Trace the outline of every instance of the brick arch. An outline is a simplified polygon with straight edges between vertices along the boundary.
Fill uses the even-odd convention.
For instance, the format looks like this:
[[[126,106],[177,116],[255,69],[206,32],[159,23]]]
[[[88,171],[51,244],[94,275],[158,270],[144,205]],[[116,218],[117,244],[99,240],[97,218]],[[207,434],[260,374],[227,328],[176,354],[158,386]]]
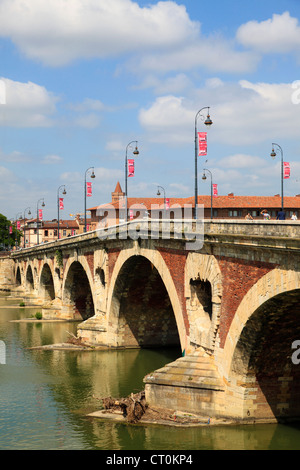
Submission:
[[[64,273],[62,287],[62,302],[65,307],[71,309],[71,312],[68,312],[71,317],[80,320],[85,320],[90,317],[94,315],[95,311],[95,296],[93,279],[89,265],[85,257],[83,256],[78,256],[78,258],[68,258],[68,259],[64,268]],[[87,300],[86,302],[87,296],[84,301],[85,303],[78,308],[72,308],[72,303],[74,300],[72,293],[70,289],[71,286],[67,285],[70,279],[69,278],[71,271],[74,267],[75,263],[82,269],[85,274],[87,282],[89,286],[90,292],[84,292],[88,294],[89,300],[87,304]],[[85,307],[88,305],[92,308],[91,309],[86,317]],[[80,301],[79,297],[76,297],[75,303]]]
[[[55,278],[53,270],[53,266],[51,267],[49,263],[45,262],[41,267],[39,275],[39,295],[42,295],[44,299],[50,300],[54,300],[56,296],[55,293]]]
[[[189,253],[186,263],[185,270],[185,296],[187,300],[187,309],[190,327],[190,340],[194,347],[202,347],[207,350],[214,351],[220,321],[222,292],[222,274],[217,260],[213,255],[198,253]],[[209,285],[209,291],[205,296],[210,298],[210,312],[205,311],[206,309],[201,298],[201,287]]]
[[[25,277],[24,275],[25,283],[25,287],[27,291],[28,285],[32,287],[29,288],[29,290],[33,292],[36,286],[34,280],[34,269],[30,262],[29,264],[27,264],[25,271]]]
[[[122,250],[119,255],[116,261],[111,275],[108,292],[107,311],[107,323],[110,324],[112,322],[114,314],[113,312],[114,308],[113,301],[114,291],[118,277],[120,274],[122,268],[127,261],[136,256],[141,256],[150,262],[156,269],[167,291],[174,314],[177,326],[182,351],[186,350],[188,346],[187,339],[187,335],[185,323],[183,315],[183,311],[175,285],[167,265],[162,256],[157,250],[150,250],[139,247],[137,243],[135,243],[133,248]]]
[[[243,330],[248,321],[257,310],[265,303],[281,294],[300,290],[300,272],[276,268],[265,275],[255,283],[244,297],[237,310],[233,319],[227,335],[223,350],[221,367],[219,364],[219,370],[226,380],[229,378],[233,365],[234,354]]]

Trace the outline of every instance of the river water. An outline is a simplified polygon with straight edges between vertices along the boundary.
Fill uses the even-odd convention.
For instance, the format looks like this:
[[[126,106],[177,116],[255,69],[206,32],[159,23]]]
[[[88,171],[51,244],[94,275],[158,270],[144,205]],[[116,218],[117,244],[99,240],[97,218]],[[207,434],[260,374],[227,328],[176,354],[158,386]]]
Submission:
[[[19,301],[12,299],[9,295],[0,294],[0,339],[4,344],[5,353],[0,364],[0,450],[170,450],[209,450],[300,449],[300,425],[206,426],[198,428],[186,428],[182,429],[153,425],[131,425],[87,417],[88,413],[95,411],[100,408],[100,397],[123,397],[143,389],[143,377],[148,373],[179,357],[181,351],[174,349],[108,351],[60,351],[32,350],[27,348],[35,346],[65,342],[70,333],[76,333],[76,323],[65,322],[61,323],[23,322],[15,321],[28,318],[37,312],[38,308],[19,307]]]

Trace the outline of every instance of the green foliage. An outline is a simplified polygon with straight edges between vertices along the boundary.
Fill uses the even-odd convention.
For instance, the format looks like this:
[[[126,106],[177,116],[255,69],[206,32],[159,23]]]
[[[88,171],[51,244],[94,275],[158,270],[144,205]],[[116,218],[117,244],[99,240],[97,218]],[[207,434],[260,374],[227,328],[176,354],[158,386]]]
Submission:
[[[41,320],[42,318],[42,313],[40,312],[36,312],[35,317],[36,319]]]
[[[56,250],[55,255],[57,264],[59,267],[63,267],[63,258],[62,251],[60,250]]]
[[[7,219],[4,215],[0,214],[0,250],[7,249],[11,247],[15,246],[20,243],[21,235],[21,231],[17,230],[15,226],[11,223],[11,221]],[[10,226],[12,226],[12,232],[10,235]]]

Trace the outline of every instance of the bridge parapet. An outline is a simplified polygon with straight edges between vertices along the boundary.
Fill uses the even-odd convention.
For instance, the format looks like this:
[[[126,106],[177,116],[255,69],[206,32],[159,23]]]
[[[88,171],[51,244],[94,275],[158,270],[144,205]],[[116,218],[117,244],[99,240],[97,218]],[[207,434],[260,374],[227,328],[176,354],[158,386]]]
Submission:
[[[163,240],[174,240],[185,243],[185,249],[192,251],[202,249],[203,242],[216,244],[220,241],[223,243],[246,244],[279,249],[298,249],[300,237],[300,221],[257,221],[239,220],[235,221],[229,220],[194,220],[180,219],[163,221],[150,219],[151,220],[140,220],[106,228],[98,229],[94,231],[66,238],[13,252],[11,256],[15,259],[36,253],[41,253],[58,249],[70,248],[85,244],[89,246],[100,243],[104,246],[114,240],[136,240],[140,239]]]

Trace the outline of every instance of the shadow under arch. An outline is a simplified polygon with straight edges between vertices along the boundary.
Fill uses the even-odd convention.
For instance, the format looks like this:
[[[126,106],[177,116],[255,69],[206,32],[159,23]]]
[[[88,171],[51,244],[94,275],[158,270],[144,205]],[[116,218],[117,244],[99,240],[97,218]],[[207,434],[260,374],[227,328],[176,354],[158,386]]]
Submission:
[[[17,286],[21,286],[22,282],[21,273],[20,266],[17,266],[16,273],[16,284]]]
[[[55,291],[53,277],[50,267],[48,263],[45,263],[42,269],[40,277],[40,294],[42,298],[46,301],[51,301],[55,299]]]
[[[63,287],[63,302],[72,314],[72,318],[78,320],[85,320],[95,315],[93,296],[89,278],[83,265],[78,261],[74,261],[69,264]]]
[[[169,294],[161,275],[155,265],[146,257],[141,254],[135,254],[130,256],[124,261],[115,275],[108,311],[110,315],[108,319],[117,347],[138,348],[149,348],[167,346],[180,346],[180,338],[175,314]]]
[[[34,282],[33,273],[31,265],[28,265],[26,272],[25,281],[26,279],[26,286],[27,290],[32,291],[34,290]]]

